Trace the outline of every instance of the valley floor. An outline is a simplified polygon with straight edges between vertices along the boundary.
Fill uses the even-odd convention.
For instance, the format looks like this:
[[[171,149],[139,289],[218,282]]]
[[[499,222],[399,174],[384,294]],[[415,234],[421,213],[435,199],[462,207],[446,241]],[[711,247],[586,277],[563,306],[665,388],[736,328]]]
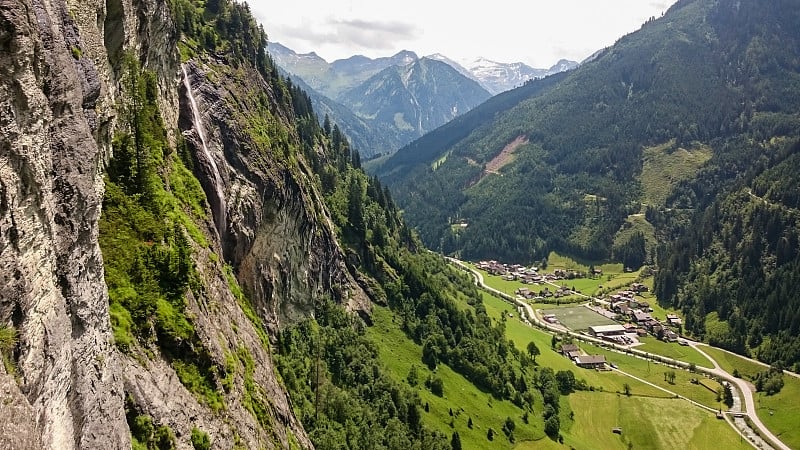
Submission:
[[[707,448],[718,447],[724,436],[739,436],[721,448],[738,448],[742,443],[746,449],[751,446],[759,448],[777,448],[784,449],[797,448],[800,443],[800,432],[786,426],[788,418],[796,418],[800,411],[791,405],[797,402],[782,400],[789,397],[796,387],[800,388],[800,377],[792,373],[786,378],[786,390],[780,394],[768,397],[756,392],[752,384],[732,375],[733,369],[747,365],[765,367],[763,363],[736,355],[704,344],[687,340],[688,345],[682,358],[651,345],[645,352],[619,346],[587,336],[573,332],[562,324],[554,324],[543,321],[539,310],[535,311],[530,305],[486,284],[482,273],[458,260],[449,258],[451,262],[472,273],[478,286],[490,293],[492,298],[503,299],[508,307],[524,308],[526,313],[517,324],[528,329],[525,335],[530,339],[530,327],[537,327],[551,333],[571,335],[591,345],[615,349],[621,355],[633,354],[641,358],[656,359],[670,367],[678,369],[688,368],[691,362],[699,373],[726,380],[737,387],[734,406],[721,415],[725,421],[716,419],[716,412],[727,408],[719,402],[715,405],[713,400],[701,399],[696,391],[690,392],[679,386],[675,388],[676,392],[651,378],[649,380],[623,370],[613,371],[642,383],[631,389],[635,393],[643,384],[672,398],[658,401],[682,400],[678,402],[672,401],[663,411],[654,432],[647,434],[655,436],[662,433],[667,440],[660,442],[639,440],[645,435],[625,436],[622,440],[637,445],[633,447],[662,448],[675,447],[676,439],[682,442],[681,448]],[[596,393],[581,392],[570,394],[570,403],[577,418],[565,442],[576,448],[584,448],[587,444],[592,448],[615,448],[615,445],[591,445],[592,440],[606,441],[607,436],[596,434],[596,425],[588,428],[594,431],[588,433],[575,429],[578,423],[602,420],[618,419],[629,410],[643,410],[653,406],[642,406],[649,401],[639,400],[631,401],[624,396],[619,401],[598,400]],[[710,419],[698,420],[699,428],[708,428],[694,434],[686,435],[679,439],[675,436],[666,436],[670,432],[662,432],[668,419],[677,415],[701,415]],[[615,410],[596,415],[598,409],[589,405]],[[735,429],[736,433],[721,433],[720,426],[728,430]],[[644,427],[640,426],[629,426],[624,428],[641,431]],[[591,379],[589,371],[583,371],[580,376],[587,374],[587,382]],[[617,443],[621,440],[614,434],[612,441]],[[610,429],[620,425],[603,424]],[[764,404],[775,405],[767,411]],[[650,374],[650,365],[648,361],[646,374]],[[630,404],[624,408],[619,408],[623,403]],[[609,363],[614,359],[609,355]],[[782,418],[774,418],[779,413]],[[608,354],[608,349],[601,352]],[[620,399],[619,390],[616,398]],[[523,332],[517,331],[519,337]],[[610,398],[613,394],[606,393]]]

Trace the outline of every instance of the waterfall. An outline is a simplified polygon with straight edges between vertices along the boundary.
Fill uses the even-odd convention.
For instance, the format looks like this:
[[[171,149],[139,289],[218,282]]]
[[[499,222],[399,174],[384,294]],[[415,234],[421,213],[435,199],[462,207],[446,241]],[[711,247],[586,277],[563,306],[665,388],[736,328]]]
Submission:
[[[181,65],[183,76],[183,81],[190,104],[193,116],[193,123],[199,137],[204,157],[210,167],[214,177],[213,184],[213,189],[216,195],[216,200],[209,198],[218,233],[222,236],[226,226],[226,207],[224,194],[222,191],[223,184],[218,167],[208,148],[203,125],[199,108],[195,100],[185,65]]]

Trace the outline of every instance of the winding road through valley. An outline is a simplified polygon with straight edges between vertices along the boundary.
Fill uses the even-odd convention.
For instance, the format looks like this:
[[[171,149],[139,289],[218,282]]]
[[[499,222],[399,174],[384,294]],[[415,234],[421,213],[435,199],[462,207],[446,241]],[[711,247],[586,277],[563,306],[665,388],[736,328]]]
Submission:
[[[687,340],[690,345],[709,360],[714,368],[696,367],[697,371],[722,378],[738,388],[744,403],[745,409],[741,409],[741,401],[735,401],[734,406],[729,412],[734,414],[735,429],[757,448],[777,448],[783,450],[792,450],[766,427],[756,413],[754,397],[755,387],[745,380],[736,377],[721,368],[717,362],[702,349],[705,344]],[[613,348],[641,357],[688,369],[689,363],[658,355],[657,357],[650,353],[613,344],[603,340],[573,332],[560,325],[551,324],[540,319],[534,310],[528,303],[521,301],[485,284],[483,275],[458,259],[447,257],[447,260],[473,275],[476,283],[479,287],[488,291],[501,298],[524,308],[530,324],[555,333],[565,333],[577,339]],[[745,414],[748,418],[750,423],[760,436],[764,436],[766,440],[761,438],[752,431],[743,418]],[[798,376],[798,374],[786,372],[790,376]],[[621,373],[636,378],[630,374],[617,370]],[[756,363],[763,365],[760,361],[750,360]]]

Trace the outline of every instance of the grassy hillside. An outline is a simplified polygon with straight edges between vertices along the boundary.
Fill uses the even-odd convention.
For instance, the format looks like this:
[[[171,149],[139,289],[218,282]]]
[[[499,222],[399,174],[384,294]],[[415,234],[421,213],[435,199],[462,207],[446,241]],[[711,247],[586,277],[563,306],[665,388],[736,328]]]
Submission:
[[[701,145],[692,146],[688,148],[677,148],[674,140],[664,144],[645,148],[642,153],[643,163],[640,179],[643,192],[643,201],[650,205],[663,206],[672,190],[676,185],[682,181],[690,179],[696,174],[700,167],[712,157],[713,151],[710,147]]]
[[[436,375],[444,382],[444,395],[440,397],[431,393],[421,382],[414,388],[419,395],[422,403],[430,406],[423,416],[423,422],[446,435],[451,435],[454,431],[458,431],[464,448],[512,448],[516,447],[500,432],[506,417],[510,417],[516,421],[515,438],[518,443],[530,441],[539,443],[550,440],[544,434],[542,420],[537,416],[530,417],[528,424],[521,419],[525,411],[507,400],[498,400],[477,388],[466,379],[447,366],[440,366],[434,371],[429,370],[422,362],[422,349],[405,336],[394,319],[392,313],[386,309],[378,307],[373,311],[374,326],[369,328],[367,336],[377,344],[381,361],[386,365],[390,373],[398,380],[405,380],[412,366],[416,368],[420,381]],[[500,434],[491,441],[487,440],[487,432],[490,427]],[[473,427],[469,429],[468,420],[472,419]],[[535,409],[541,409],[540,399]]]
[[[626,449],[632,443],[634,448],[708,448],[712,441],[733,449],[748,448],[726,422],[716,419],[713,414],[682,400],[675,399],[663,391],[618,373],[578,369],[572,362],[550,349],[552,335],[525,325],[509,315],[517,312],[510,304],[484,293],[483,302],[488,314],[495,323],[505,322],[505,335],[523,352],[529,342],[533,342],[542,350],[535,360],[540,367],[550,367],[554,370],[572,370],[577,378],[585,380],[592,390],[575,392],[562,397],[562,425],[563,445],[544,436],[541,418],[535,414],[529,414],[530,425],[522,421],[523,410],[508,401],[500,401],[483,392],[447,366],[440,365],[434,373],[421,363],[422,349],[400,331],[401,321],[386,308],[379,307],[374,310],[374,325],[367,330],[367,337],[376,344],[380,359],[394,379],[406,385],[409,372],[415,367],[420,380],[430,376],[440,377],[444,383],[444,396],[433,395],[421,382],[413,388],[419,395],[423,405],[427,403],[429,412],[422,414],[422,420],[426,425],[446,435],[458,430],[464,448],[512,448],[517,449],[550,448],[571,448]],[[677,371],[674,385],[663,381],[663,369],[654,364],[649,370],[646,361],[615,353],[613,359],[624,370],[711,406],[719,406],[713,399],[713,380],[703,380],[701,385],[690,384],[691,373]],[[502,434],[491,442],[485,437],[489,426],[497,432],[506,417],[511,417],[516,421],[515,443],[509,442]],[[589,345],[580,344],[589,353],[599,353],[605,351]],[[623,435],[611,433],[613,427],[622,427]],[[629,397],[621,394],[627,385],[633,395]],[[471,430],[466,424],[471,417],[473,424]],[[473,309],[470,305],[463,303],[462,308]],[[540,411],[541,407],[534,406],[534,411]]]
[[[750,444],[741,441],[739,437],[724,420],[716,419],[713,414],[694,407],[682,400],[638,397],[627,397],[619,394],[582,392],[570,395],[570,403],[575,414],[575,423],[571,428],[565,443],[575,448],[610,449],[641,448],[663,448],[704,449],[714,448],[737,449],[751,449]],[[611,432],[616,426],[622,429],[621,436]]]

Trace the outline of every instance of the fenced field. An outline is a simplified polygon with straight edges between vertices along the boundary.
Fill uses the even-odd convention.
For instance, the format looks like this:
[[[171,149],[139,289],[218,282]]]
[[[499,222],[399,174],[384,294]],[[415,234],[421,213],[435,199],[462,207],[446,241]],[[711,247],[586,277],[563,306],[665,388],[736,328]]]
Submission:
[[[543,315],[548,314],[554,314],[561,324],[574,331],[586,330],[591,326],[616,324],[616,322],[583,306],[576,306],[576,307],[552,309],[540,311]]]

